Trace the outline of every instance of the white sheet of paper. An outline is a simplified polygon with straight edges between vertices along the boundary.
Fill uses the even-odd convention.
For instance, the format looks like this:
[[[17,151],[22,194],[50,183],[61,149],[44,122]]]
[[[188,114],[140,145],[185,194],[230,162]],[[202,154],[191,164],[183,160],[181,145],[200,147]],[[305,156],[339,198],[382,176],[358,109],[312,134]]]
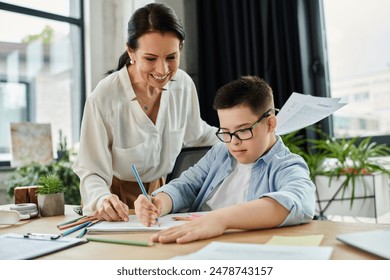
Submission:
[[[109,233],[122,232],[149,231],[157,231],[175,226],[181,225],[186,221],[175,221],[172,217],[186,217],[191,215],[195,213],[176,213],[174,214],[169,214],[159,218],[160,226],[154,225],[147,227],[140,223],[135,215],[129,215],[129,221],[127,222],[122,221],[118,222],[112,222],[104,221],[92,226],[88,228],[88,233],[104,233],[111,232]],[[197,216],[203,213],[198,211]],[[203,212],[205,214],[207,212]]]
[[[293,92],[287,101],[283,106],[277,116],[278,122],[276,130],[276,134],[280,135],[284,135],[289,133],[306,127],[316,123],[321,120],[327,117],[348,103],[343,102],[338,98],[317,97]]]
[[[291,246],[271,245],[257,244],[239,243],[217,242],[211,242],[211,243],[198,251],[187,255],[179,256],[172,259],[195,260],[326,260],[330,259],[333,252],[333,247],[317,246]]]

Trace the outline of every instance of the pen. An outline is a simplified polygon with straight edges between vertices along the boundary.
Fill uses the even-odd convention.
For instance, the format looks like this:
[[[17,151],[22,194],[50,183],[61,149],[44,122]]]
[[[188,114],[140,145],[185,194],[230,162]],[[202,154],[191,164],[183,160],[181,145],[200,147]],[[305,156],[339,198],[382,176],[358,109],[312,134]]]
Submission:
[[[58,235],[49,234],[41,233],[26,233],[22,235],[24,236],[22,237],[27,238],[44,239],[46,240],[57,239],[57,237]]]
[[[131,167],[134,174],[139,185],[144,196],[151,202],[151,200],[147,193],[145,188],[140,178],[135,166],[132,163]],[[158,224],[158,226],[160,226],[158,218],[156,218],[156,220]]]
[[[149,247],[154,245],[154,243],[150,242],[137,241],[127,240],[106,239],[100,238],[86,237],[88,238],[85,238],[89,241],[100,242],[107,243],[120,244],[125,245],[129,245],[140,246]]]

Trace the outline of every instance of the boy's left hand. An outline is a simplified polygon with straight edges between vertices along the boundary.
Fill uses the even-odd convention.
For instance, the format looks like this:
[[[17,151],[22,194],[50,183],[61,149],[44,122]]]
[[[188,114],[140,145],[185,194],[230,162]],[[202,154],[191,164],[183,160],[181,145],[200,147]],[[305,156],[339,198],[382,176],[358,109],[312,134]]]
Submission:
[[[159,232],[152,235],[152,242],[169,243],[186,243],[194,241],[199,240],[215,237],[223,234],[226,228],[221,222],[215,214],[211,213],[193,220],[180,226],[170,228]]]

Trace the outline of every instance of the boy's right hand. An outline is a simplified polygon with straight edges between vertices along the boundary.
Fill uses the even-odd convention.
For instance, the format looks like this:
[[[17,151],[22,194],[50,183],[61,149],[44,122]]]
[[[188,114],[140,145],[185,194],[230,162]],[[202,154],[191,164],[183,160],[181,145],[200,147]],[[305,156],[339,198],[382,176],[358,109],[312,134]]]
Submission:
[[[151,201],[150,202],[146,196],[142,194],[138,196],[134,203],[135,211],[135,213],[138,219],[143,225],[148,226],[148,227],[157,223],[157,219],[161,214],[161,210],[163,206],[163,201],[156,197],[150,197]]]

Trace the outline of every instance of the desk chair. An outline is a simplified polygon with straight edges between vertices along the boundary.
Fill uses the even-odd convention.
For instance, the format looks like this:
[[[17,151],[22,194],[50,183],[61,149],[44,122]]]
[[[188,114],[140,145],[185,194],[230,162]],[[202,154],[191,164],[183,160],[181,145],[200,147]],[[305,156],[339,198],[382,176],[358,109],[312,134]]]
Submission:
[[[167,183],[172,180],[180,176],[182,172],[183,172],[196,163],[204,156],[211,147],[212,146],[205,146],[201,147],[197,147],[183,148],[177,158],[174,165],[173,169],[171,173],[167,175],[166,182]]]

